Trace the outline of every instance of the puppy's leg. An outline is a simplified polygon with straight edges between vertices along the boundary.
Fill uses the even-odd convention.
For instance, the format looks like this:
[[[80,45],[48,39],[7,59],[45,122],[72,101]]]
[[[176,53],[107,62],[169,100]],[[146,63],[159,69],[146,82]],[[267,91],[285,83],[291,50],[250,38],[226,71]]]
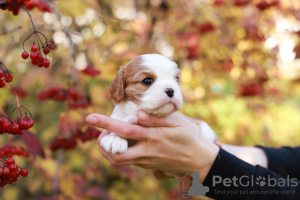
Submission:
[[[201,122],[199,126],[201,130],[203,135],[208,141],[213,142],[217,142],[218,140],[216,133],[214,132],[206,122],[202,121]]]
[[[125,139],[120,137],[114,133],[110,133],[109,135],[105,136],[101,139],[100,144],[104,149],[107,152],[109,152],[113,154],[120,153],[122,153],[126,151],[128,147],[128,141]],[[138,123],[138,119],[137,116],[128,116],[120,120],[127,123],[136,124]]]
[[[197,125],[200,129],[203,135],[208,141],[213,142],[217,142],[218,140],[217,134],[215,133],[207,123],[201,120],[194,119],[189,117],[185,115],[183,115],[185,118],[191,121]]]

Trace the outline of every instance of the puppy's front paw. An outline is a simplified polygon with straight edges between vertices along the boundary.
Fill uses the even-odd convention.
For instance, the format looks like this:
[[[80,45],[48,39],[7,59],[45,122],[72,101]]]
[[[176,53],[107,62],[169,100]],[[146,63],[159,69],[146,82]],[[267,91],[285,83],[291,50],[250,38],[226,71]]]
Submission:
[[[112,133],[108,135],[103,137],[101,140],[100,144],[104,149],[107,152],[111,152],[112,154],[121,153],[125,152],[126,151],[128,147],[128,143],[126,139],[120,137],[113,133]]]

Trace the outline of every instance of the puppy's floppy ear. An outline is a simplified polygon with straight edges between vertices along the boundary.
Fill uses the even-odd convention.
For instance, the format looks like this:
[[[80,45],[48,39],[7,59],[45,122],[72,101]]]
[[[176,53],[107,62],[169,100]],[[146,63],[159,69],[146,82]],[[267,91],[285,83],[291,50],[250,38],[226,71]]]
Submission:
[[[115,105],[119,104],[125,97],[125,84],[124,71],[124,67],[121,67],[118,72],[110,87],[110,90],[109,90],[112,101]]]

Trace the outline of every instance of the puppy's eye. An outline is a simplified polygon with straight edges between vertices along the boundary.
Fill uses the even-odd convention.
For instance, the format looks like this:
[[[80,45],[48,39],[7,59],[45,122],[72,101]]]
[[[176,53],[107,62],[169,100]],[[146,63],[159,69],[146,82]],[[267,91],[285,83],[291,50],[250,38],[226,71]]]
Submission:
[[[179,82],[179,77],[176,77],[176,81]]]
[[[154,81],[153,79],[148,77],[149,78],[145,78],[142,82],[144,82],[142,83],[148,86],[152,84]]]

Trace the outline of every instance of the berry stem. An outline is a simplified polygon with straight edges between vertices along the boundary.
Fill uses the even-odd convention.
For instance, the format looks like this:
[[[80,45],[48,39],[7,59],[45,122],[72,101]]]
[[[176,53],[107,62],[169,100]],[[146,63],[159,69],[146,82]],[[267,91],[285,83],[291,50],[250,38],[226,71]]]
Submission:
[[[23,6],[23,8],[27,13],[31,21],[34,31],[35,34],[36,30],[36,29],[32,19],[32,16],[31,15],[25,6]]]
[[[42,33],[38,31],[36,31],[38,38],[42,46],[43,47],[48,45],[47,37]],[[38,34],[41,34],[44,38],[46,41],[44,46],[44,42],[43,44]]]
[[[29,110],[22,105],[21,105],[21,107],[25,113],[25,114],[27,114],[27,112],[30,114],[30,118],[32,118],[32,115]],[[24,111],[24,108],[26,111]],[[26,111],[28,111],[26,112]]]
[[[3,161],[0,157],[0,161],[3,163],[5,163],[5,161]]]
[[[72,68],[72,74],[75,87],[78,83],[78,77],[77,70],[75,66],[75,61],[74,44],[70,34],[70,32],[67,26],[64,25],[64,23],[62,23],[62,16],[60,12],[48,1],[47,2],[48,4],[52,9],[54,13],[58,18],[63,26],[64,30],[64,34],[65,32],[67,39],[68,37],[69,47],[69,51],[70,57]]]
[[[24,45],[25,43],[35,32],[31,33],[23,42],[22,47],[23,45],[23,50],[25,51]]]
[[[9,83],[9,84],[13,90],[16,98],[17,104],[18,109],[21,105],[20,105],[18,97],[16,92],[13,86]]]
[[[17,108],[18,107],[15,107],[9,116],[8,119],[10,119],[11,115],[14,113]]]
[[[8,68],[6,66],[3,62],[0,61],[0,66],[3,65],[7,71],[8,72],[9,72]]]

